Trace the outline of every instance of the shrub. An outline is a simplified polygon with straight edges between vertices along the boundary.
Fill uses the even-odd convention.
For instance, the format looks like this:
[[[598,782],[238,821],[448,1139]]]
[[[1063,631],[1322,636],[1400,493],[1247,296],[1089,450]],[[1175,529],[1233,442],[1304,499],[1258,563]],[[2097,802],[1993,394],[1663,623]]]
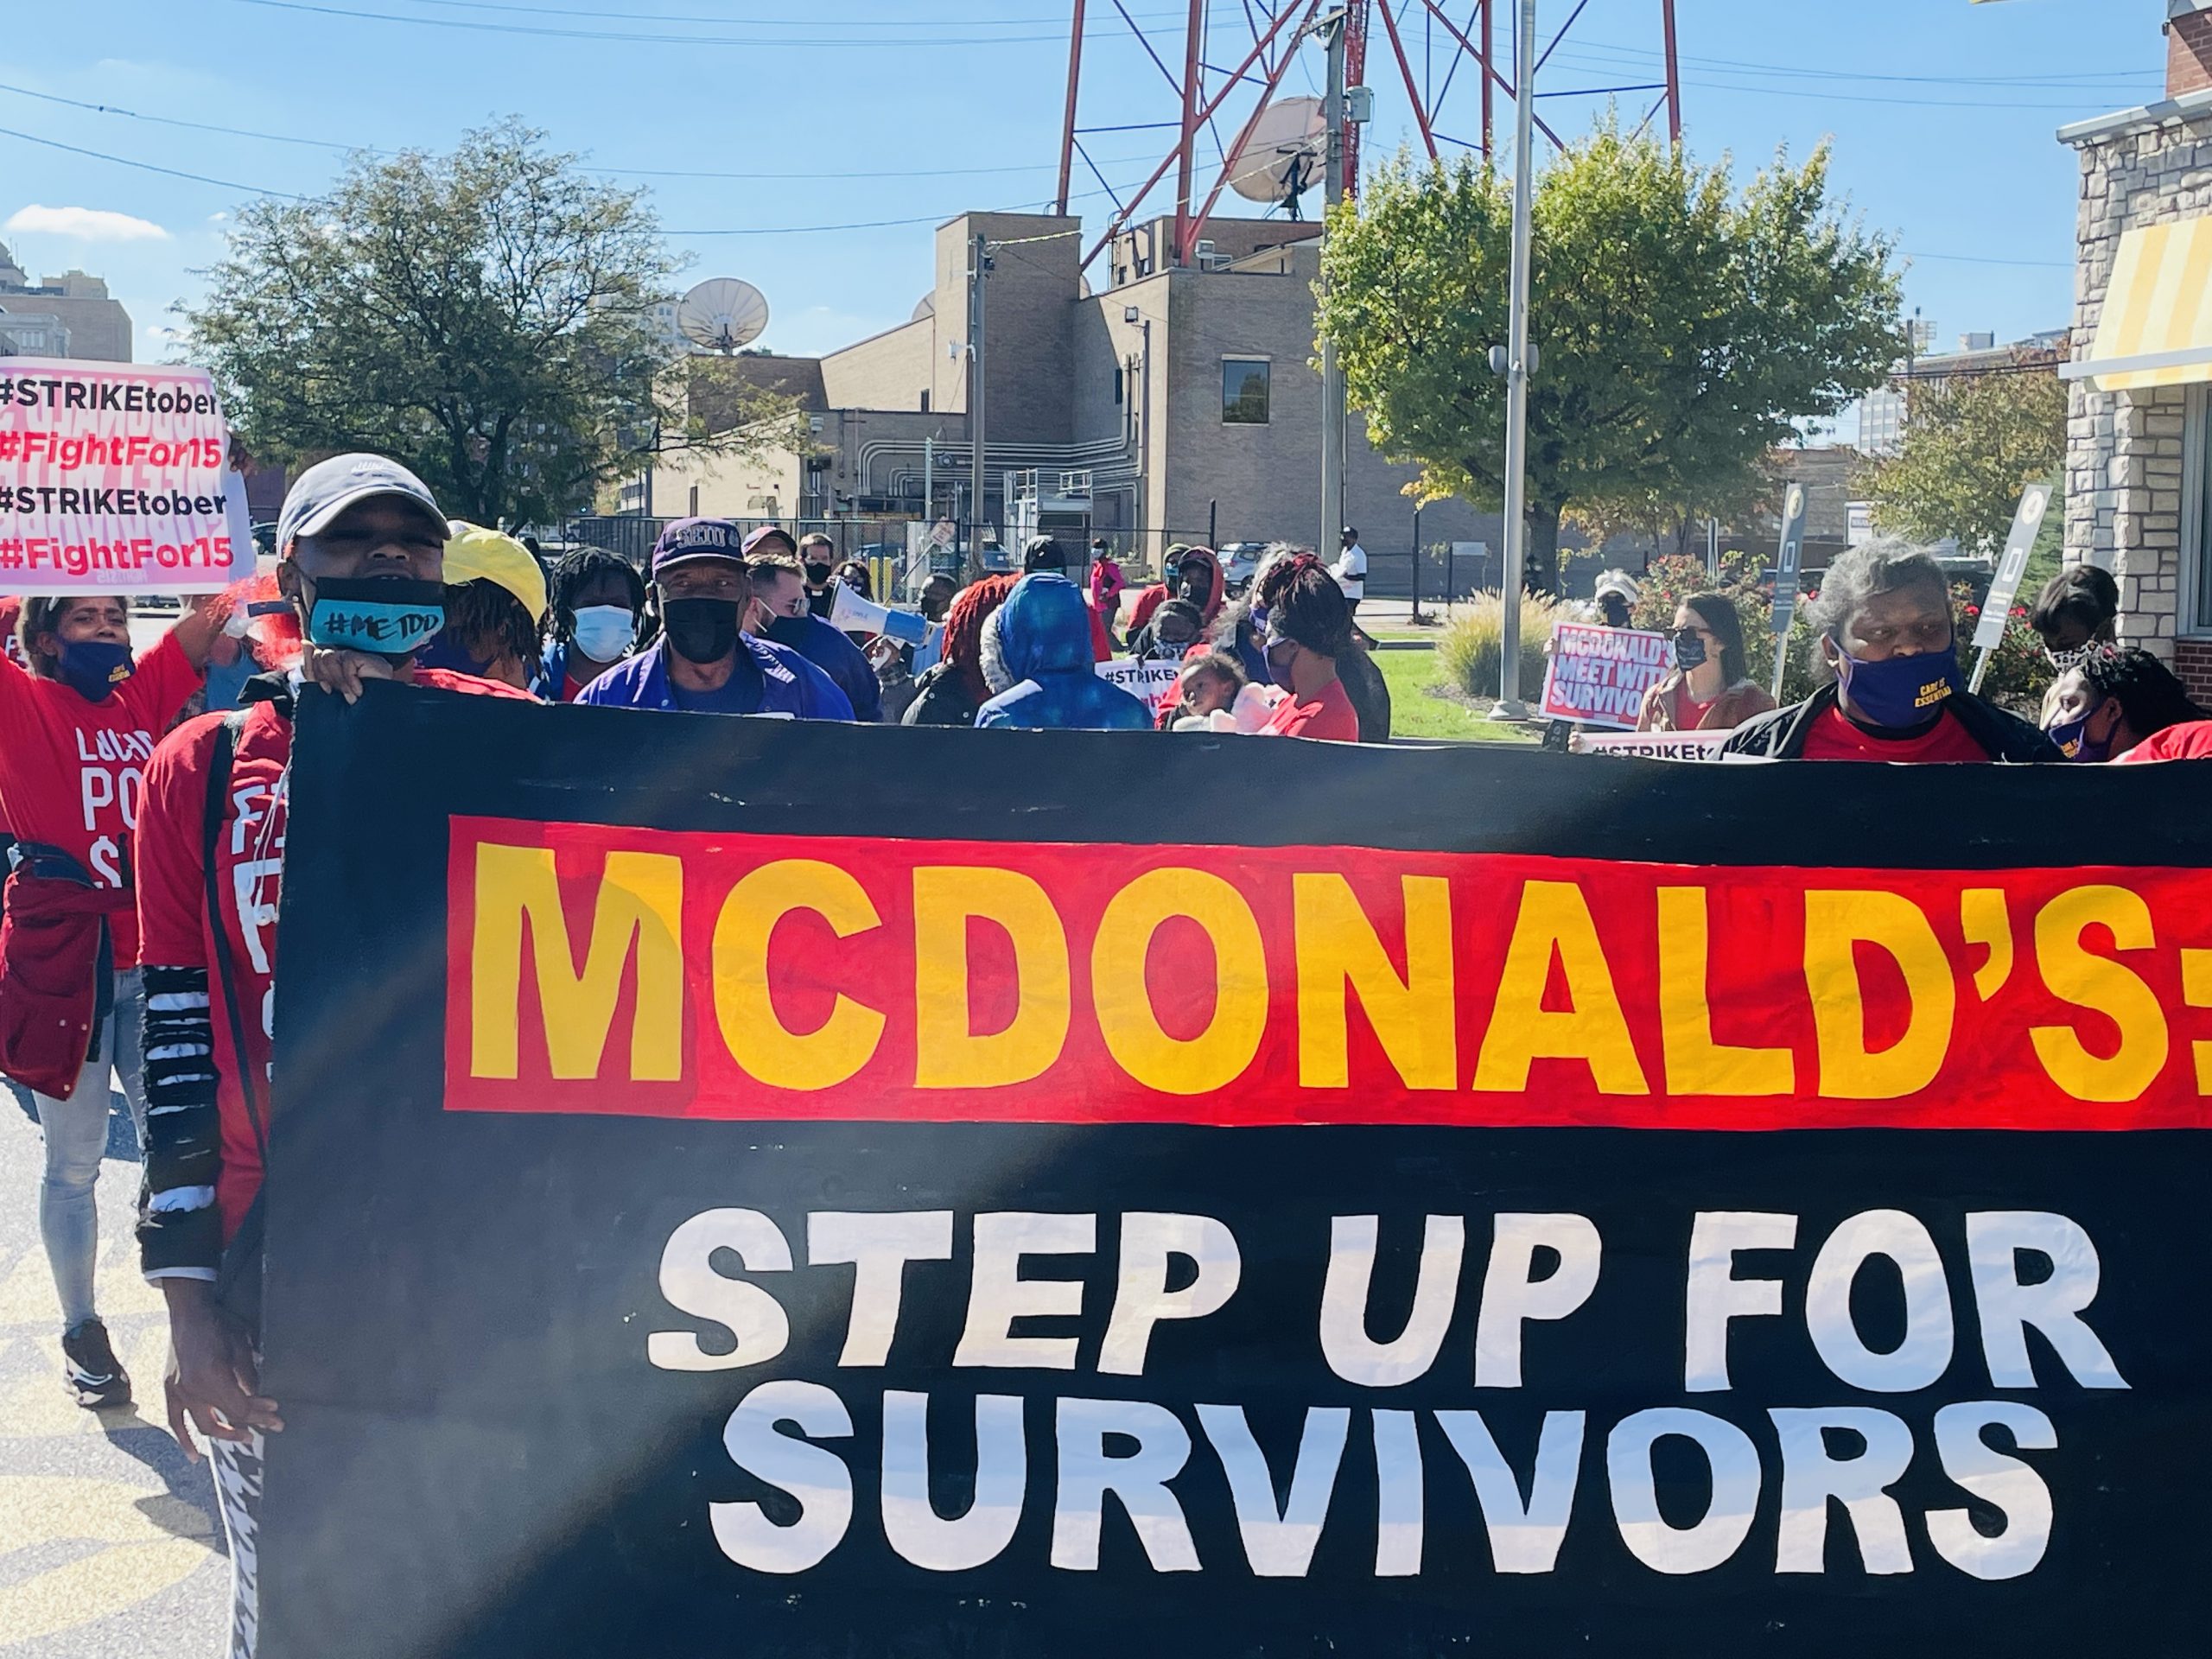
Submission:
[[[1500,690],[1503,610],[1497,593],[1479,594],[1460,613],[1439,640],[1446,678],[1466,695],[1486,701],[1495,700]],[[1559,617],[1559,603],[1548,596],[1523,594],[1520,605],[1520,696],[1534,702],[1541,696],[1546,665],[1545,645]]]

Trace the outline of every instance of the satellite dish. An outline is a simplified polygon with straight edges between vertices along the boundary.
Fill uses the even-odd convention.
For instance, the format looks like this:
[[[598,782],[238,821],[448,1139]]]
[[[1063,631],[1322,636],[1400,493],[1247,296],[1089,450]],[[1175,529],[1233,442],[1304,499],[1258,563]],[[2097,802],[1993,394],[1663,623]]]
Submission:
[[[933,316],[935,310],[933,296],[925,295],[916,303],[910,316],[910,321],[919,321]]]
[[[1230,186],[1241,196],[1257,202],[1295,207],[1300,194],[1319,178],[1326,148],[1327,125],[1322,100],[1308,95],[1274,100],[1262,111],[1246,141],[1230,161]]]
[[[754,286],[741,280],[724,277],[705,280],[689,290],[677,306],[677,326],[686,340],[702,352],[733,354],[761,335],[768,321],[769,308],[764,296]]]

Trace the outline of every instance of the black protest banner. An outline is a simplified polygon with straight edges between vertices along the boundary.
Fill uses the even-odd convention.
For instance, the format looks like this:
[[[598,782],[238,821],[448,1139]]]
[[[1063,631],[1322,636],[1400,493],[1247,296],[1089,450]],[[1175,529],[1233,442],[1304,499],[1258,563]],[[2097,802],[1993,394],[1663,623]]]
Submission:
[[[1684,767],[1521,753],[1385,751],[1236,739],[874,729],[532,708],[375,687],[356,709],[307,700],[292,794],[270,1196],[266,1382],[288,1424],[270,1442],[260,1552],[264,1656],[1364,1654],[2179,1653],[2201,1648],[2211,1341],[2199,1305],[2212,1206],[2202,1135],[2212,1077],[2212,890],[2200,872],[2212,782],[2199,768]]]

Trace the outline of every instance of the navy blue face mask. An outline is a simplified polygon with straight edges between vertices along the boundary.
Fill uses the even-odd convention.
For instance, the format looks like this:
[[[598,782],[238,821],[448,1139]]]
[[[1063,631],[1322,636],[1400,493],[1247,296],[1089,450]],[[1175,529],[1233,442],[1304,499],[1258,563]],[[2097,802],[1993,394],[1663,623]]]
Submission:
[[[1963,689],[1955,644],[1940,652],[1894,657],[1877,661],[1861,660],[1840,650],[1836,668],[1853,715],[1863,724],[1890,730],[1907,730],[1929,723],[1940,712],[1943,702]]]
[[[2068,760],[2089,763],[2101,763],[2110,759],[2113,738],[2110,732],[2101,740],[2089,738],[2088,728],[2090,723],[2105,705],[2101,702],[2075,720],[2055,723],[2047,728],[2046,734]]]
[[[135,671],[130,644],[94,640],[74,641],[59,640],[55,671],[60,680],[92,702],[99,702],[112,694]]]
[[[491,665],[490,659],[478,659],[464,648],[448,628],[441,631],[416,652],[416,661],[419,666],[485,678]]]

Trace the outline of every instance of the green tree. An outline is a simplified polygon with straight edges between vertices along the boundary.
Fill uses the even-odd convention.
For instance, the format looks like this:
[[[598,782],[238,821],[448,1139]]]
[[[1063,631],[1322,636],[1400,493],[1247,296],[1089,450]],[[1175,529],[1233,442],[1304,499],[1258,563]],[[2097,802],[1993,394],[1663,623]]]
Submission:
[[[1826,149],[1798,168],[1782,156],[1737,194],[1727,163],[1702,168],[1656,141],[1624,137],[1609,120],[1543,170],[1535,194],[1531,330],[1541,359],[1529,389],[1529,583],[1541,589],[1555,584],[1559,523],[1571,506],[1616,520],[1694,517],[1757,493],[1760,458],[1793,434],[1795,419],[1829,416],[1882,380],[1897,348],[1897,287],[1888,238],[1865,233],[1828,196]],[[1337,346],[1351,401],[1367,413],[1371,440],[1389,457],[1421,465],[1422,492],[1502,506],[1505,385],[1488,367],[1489,348],[1507,340],[1511,207],[1510,182],[1473,159],[1418,165],[1402,155],[1332,216],[1324,251],[1320,332]]]
[[[588,505],[596,486],[638,467],[640,448],[690,444],[716,451],[789,445],[797,423],[789,399],[747,392],[715,433],[691,416],[688,386],[653,318],[675,269],[644,195],[586,178],[573,156],[547,150],[542,134],[512,119],[466,136],[454,153],[357,156],[327,195],[303,200],[257,200],[241,210],[202,304],[185,309],[184,353],[215,372],[245,443],[257,456],[289,463],[360,447],[386,452],[416,469],[453,514],[482,523],[549,521]]]
[[[1955,536],[1967,551],[1988,551],[2001,544],[2011,526],[2024,486],[2059,472],[2067,444],[2068,396],[2055,370],[2027,365],[2023,372],[1961,375],[1913,386],[1901,454],[1875,469],[1868,488],[1878,528],[1929,542]]]

